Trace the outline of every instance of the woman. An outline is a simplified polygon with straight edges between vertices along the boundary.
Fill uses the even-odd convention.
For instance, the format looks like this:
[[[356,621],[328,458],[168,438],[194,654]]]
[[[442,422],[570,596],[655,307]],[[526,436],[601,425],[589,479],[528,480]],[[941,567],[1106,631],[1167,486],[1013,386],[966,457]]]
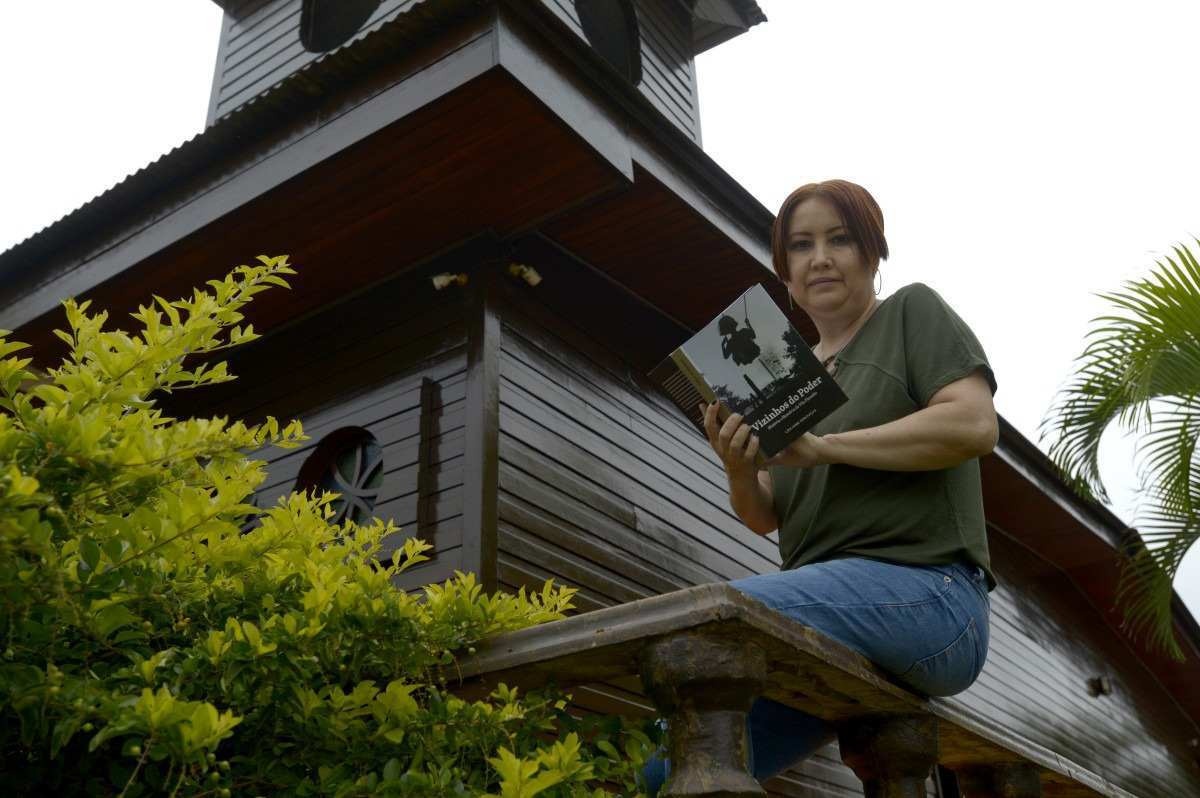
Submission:
[[[792,298],[812,319],[821,338],[814,350],[850,400],[760,470],[755,464],[759,440],[736,413],[718,427],[716,404],[704,407],[707,435],[727,474],[732,509],[748,527],[761,536],[778,529],[782,571],[735,580],[733,587],[855,649],[919,693],[945,696],[968,688],[983,667],[988,641],[988,592],[994,585],[987,549],[978,460],[996,446],[998,423],[992,400],[997,385],[979,342],[964,322],[927,286],[912,283],[881,302],[873,283],[888,252],[881,210],[865,188],[836,180],[800,187],[783,202],[772,232],[773,266]],[[833,739],[835,731],[820,719],[759,698],[749,715],[751,770],[760,781],[783,771]],[[650,795],[655,795],[670,767],[656,759],[645,770]]]

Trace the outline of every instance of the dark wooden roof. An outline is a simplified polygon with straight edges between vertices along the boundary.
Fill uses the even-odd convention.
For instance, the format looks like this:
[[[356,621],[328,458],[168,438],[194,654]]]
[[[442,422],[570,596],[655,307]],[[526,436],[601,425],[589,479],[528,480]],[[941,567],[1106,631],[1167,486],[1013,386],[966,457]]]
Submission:
[[[7,303],[17,288],[44,282],[48,275],[36,273],[93,237],[108,233],[124,219],[150,206],[161,206],[163,191],[182,185],[228,158],[244,160],[250,142],[319,106],[323,97],[363,78],[386,63],[397,61],[397,54],[420,44],[433,31],[477,12],[486,0],[440,0],[436,3],[423,3],[352,46],[336,51],[316,61],[123,180],[68,214],[0,254],[0,303]]]

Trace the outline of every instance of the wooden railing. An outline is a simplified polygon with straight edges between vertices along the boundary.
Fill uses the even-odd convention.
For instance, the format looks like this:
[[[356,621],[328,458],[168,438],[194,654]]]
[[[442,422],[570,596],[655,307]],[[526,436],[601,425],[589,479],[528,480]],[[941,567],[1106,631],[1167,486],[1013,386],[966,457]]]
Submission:
[[[962,793],[969,798],[1032,798],[1036,796],[1131,796],[1125,790],[950,700],[922,698],[899,686],[859,654],[809,628],[775,612],[726,585],[714,583],[646,599],[495,637],[476,647],[478,653],[458,663],[459,690],[472,693],[487,691],[500,682],[529,689],[551,684],[567,686],[635,679],[669,723],[672,775],[662,795],[747,798],[766,794],[746,769],[745,717],[755,697],[762,695],[830,721],[837,728],[842,758],[862,782],[866,797],[894,798],[923,796],[932,766],[937,763],[957,772]]]

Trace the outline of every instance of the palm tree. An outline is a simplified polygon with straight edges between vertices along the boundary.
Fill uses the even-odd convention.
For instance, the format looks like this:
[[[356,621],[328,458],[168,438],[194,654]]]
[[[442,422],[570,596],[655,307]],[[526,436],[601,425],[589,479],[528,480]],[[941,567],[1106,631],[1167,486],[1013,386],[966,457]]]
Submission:
[[[1139,496],[1138,526],[1142,541],[1133,539],[1118,585],[1117,598],[1132,634],[1146,634],[1152,644],[1180,659],[1184,656],[1174,638],[1171,612],[1172,582],[1186,553],[1200,537],[1200,461],[1196,450],[1200,421],[1200,266],[1190,249],[1181,244],[1143,280],[1125,282],[1122,292],[1100,295],[1114,305],[1118,314],[1096,318],[1071,383],[1060,394],[1042,426],[1042,439],[1051,431],[1058,434],[1049,454],[1074,488],[1087,498],[1109,500],[1098,471],[1098,450],[1102,433],[1115,420],[1138,434]]]

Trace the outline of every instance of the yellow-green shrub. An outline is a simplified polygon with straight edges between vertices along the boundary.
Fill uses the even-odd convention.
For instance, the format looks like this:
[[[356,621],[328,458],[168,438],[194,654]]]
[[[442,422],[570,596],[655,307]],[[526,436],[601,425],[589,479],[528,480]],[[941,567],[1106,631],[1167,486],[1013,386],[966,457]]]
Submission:
[[[632,792],[632,769],[648,744],[640,734],[601,721],[579,735],[557,695],[521,697],[505,689],[478,703],[453,698],[431,676],[460,650],[486,636],[561,617],[574,591],[548,584],[539,594],[483,595],[472,575],[460,575],[416,598],[390,586],[394,574],[424,559],[425,544],[412,538],[387,566],[374,556],[392,524],[331,524],[331,497],[294,494],[263,511],[248,502],[265,477],[264,464],[245,455],[266,446],[291,447],[304,439],[300,424],[167,418],[155,403],[156,395],[232,379],[210,354],[256,338],[239,311],[257,293],[293,274],[285,258],[262,258],[182,300],[139,307],[134,333],[106,329],[107,313],[89,314],[87,303],[66,302],[68,356],[58,368],[37,375],[18,354],[24,347],[0,333],[0,774],[8,794],[177,795],[417,795],[592,796],[602,781]]]

